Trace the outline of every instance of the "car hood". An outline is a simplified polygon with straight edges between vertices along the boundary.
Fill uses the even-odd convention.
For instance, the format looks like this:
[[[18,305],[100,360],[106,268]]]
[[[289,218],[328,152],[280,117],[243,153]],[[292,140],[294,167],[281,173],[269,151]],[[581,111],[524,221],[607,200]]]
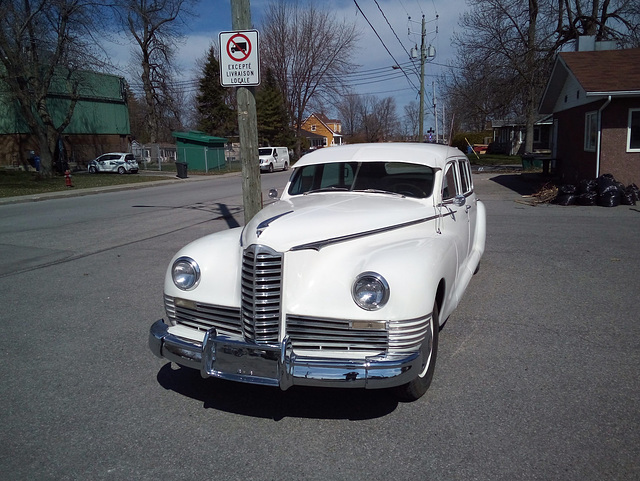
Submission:
[[[253,244],[262,244],[281,252],[308,248],[319,249],[330,243],[401,227],[426,221],[434,216],[434,209],[429,199],[419,200],[383,194],[318,193],[281,200],[264,208],[247,224],[242,233],[242,245],[247,246]]]

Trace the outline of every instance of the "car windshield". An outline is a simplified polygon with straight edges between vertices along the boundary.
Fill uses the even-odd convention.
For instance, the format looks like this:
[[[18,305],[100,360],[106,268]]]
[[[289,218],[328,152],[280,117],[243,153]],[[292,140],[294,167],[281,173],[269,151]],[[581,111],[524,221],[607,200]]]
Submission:
[[[398,194],[409,197],[424,198],[431,196],[433,189],[434,170],[430,167],[423,165],[399,162],[336,162],[323,164],[309,165],[296,169],[291,181],[288,193],[294,195],[309,194],[319,192],[359,191]]]
[[[259,151],[259,156],[267,156],[272,154],[272,149],[270,148],[260,148]]]

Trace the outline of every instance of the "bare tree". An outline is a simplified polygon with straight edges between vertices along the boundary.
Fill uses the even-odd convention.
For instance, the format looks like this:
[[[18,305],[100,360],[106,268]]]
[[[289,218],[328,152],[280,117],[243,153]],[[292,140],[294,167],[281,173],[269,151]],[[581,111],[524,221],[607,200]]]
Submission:
[[[32,134],[37,140],[41,162],[41,175],[49,176],[53,175],[53,160],[60,136],[71,121],[83,81],[82,68],[101,64],[92,34],[96,31],[95,23],[100,17],[101,13],[94,2],[79,0],[1,0],[3,14],[0,18],[0,84],[5,100],[13,103]],[[55,102],[56,114],[52,108],[52,93],[61,100]]]
[[[404,125],[403,134],[407,137],[411,137],[413,140],[417,140],[418,134],[419,110],[419,106],[416,101],[412,101],[404,106]]]
[[[640,17],[640,3],[636,0],[557,0],[557,9],[556,46],[559,47],[569,42],[574,41],[581,35],[595,36],[597,41],[606,40],[617,40],[621,45],[630,47],[638,46]]]
[[[308,103],[314,96],[323,93],[332,96],[344,90],[343,78],[348,71],[354,67],[351,61],[357,36],[355,24],[338,20],[328,11],[312,3],[303,8],[296,2],[291,3],[284,0],[274,0],[269,5],[264,16],[261,57],[266,67],[271,68],[284,95],[298,139]],[[299,139],[296,146],[298,156],[300,152]]]
[[[548,0],[469,0],[470,11],[461,16],[460,25],[466,32],[465,36],[457,35],[454,42],[458,50],[459,67],[465,72],[461,86],[469,96],[479,96],[478,100],[469,102],[467,106],[488,101],[483,107],[488,117],[513,112],[517,118],[525,123],[527,131],[525,151],[533,151],[533,127],[536,116],[537,101],[553,58],[553,51],[550,44],[554,31],[547,15],[545,22],[540,21],[540,3]],[[547,10],[552,6],[547,2]]]
[[[380,99],[373,95],[361,96],[359,107],[359,123],[361,127],[361,131],[366,142],[378,142],[387,141],[394,137],[398,132],[399,122],[397,117],[395,99],[388,97]]]
[[[639,6],[637,0],[466,0],[470,10],[461,16],[459,24],[465,34],[454,35],[454,44],[457,51],[456,62],[446,83],[455,118],[468,126],[477,127],[488,120],[507,116],[526,125],[525,150],[531,152],[533,145],[533,130],[538,102],[558,50],[581,35],[595,35],[599,40],[614,39],[630,45],[637,32]]]
[[[361,109],[361,97],[357,94],[353,93],[349,93],[340,97],[340,99],[336,104],[336,108],[340,116],[342,124],[342,130],[345,136],[350,137],[354,136],[360,129],[359,117],[359,113]]]
[[[176,72],[174,63],[176,47],[182,36],[180,25],[181,16],[187,13],[192,0],[119,0],[116,5],[116,9],[129,35],[134,39],[137,48],[133,51],[133,57],[137,67],[137,76],[140,80],[139,87],[143,93],[143,100],[147,108],[147,135],[151,143],[156,143],[174,127],[181,124],[178,91],[175,85]]]

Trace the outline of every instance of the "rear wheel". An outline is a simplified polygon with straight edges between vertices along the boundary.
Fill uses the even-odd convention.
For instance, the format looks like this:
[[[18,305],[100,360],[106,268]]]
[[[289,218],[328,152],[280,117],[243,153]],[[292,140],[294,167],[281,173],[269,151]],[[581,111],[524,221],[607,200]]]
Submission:
[[[439,312],[437,304],[434,304],[433,311],[425,339],[423,343],[423,363],[419,375],[412,381],[396,388],[397,395],[401,400],[408,401],[415,401],[425,394],[431,383],[434,373],[437,354],[439,326]]]
[[[121,166],[118,169],[118,174],[125,174],[126,172],[125,168]]]
[[[285,162],[284,164],[283,171],[287,171],[289,169],[289,165],[288,162]]]

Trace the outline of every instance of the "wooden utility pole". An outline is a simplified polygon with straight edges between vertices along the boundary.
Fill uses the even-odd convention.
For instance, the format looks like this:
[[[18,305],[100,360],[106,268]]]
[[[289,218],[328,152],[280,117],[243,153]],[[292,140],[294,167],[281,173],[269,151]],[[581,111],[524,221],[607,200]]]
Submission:
[[[426,52],[425,41],[426,32],[425,15],[422,16],[421,31],[420,63],[420,91],[419,96],[420,100],[419,111],[419,133],[418,142],[424,142],[424,76]]]
[[[244,217],[245,224],[249,222],[262,207],[262,201],[260,171],[258,151],[257,116],[256,110],[255,87],[237,87],[237,102],[240,150],[240,155],[242,166],[242,178]],[[232,29],[235,31],[251,29],[250,0],[231,0],[232,20]]]

